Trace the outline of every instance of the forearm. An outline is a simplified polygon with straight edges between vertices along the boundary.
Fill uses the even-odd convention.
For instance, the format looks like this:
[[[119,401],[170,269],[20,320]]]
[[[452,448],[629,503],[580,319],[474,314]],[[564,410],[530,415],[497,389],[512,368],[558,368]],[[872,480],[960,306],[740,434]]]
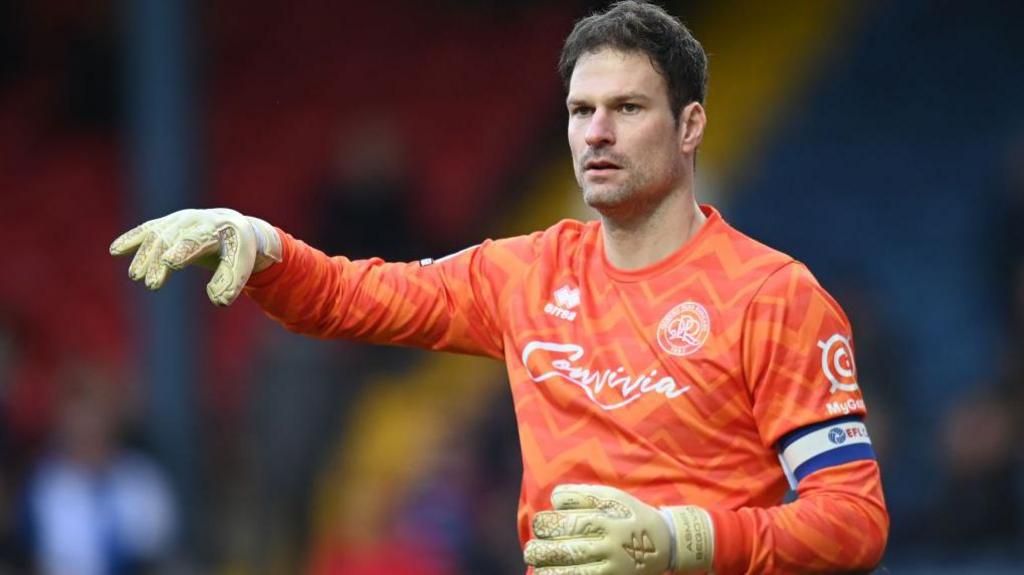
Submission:
[[[353,261],[343,257],[331,257],[280,231],[283,246],[282,261],[251,277],[245,291],[267,314],[291,331],[317,337],[356,339],[369,342],[412,346],[495,356],[495,335],[486,332],[483,322],[472,323],[468,319],[471,315],[459,307],[472,306],[468,294],[454,295],[440,270],[425,270],[417,263],[386,263],[379,259]]]
[[[888,534],[889,519],[885,506],[877,463],[873,461],[857,461],[819,471],[801,480],[798,491],[799,498],[792,503],[770,508],[744,508],[737,510],[710,510],[715,531],[715,551],[714,572],[718,575],[749,573],[801,573],[868,572],[880,562]]]

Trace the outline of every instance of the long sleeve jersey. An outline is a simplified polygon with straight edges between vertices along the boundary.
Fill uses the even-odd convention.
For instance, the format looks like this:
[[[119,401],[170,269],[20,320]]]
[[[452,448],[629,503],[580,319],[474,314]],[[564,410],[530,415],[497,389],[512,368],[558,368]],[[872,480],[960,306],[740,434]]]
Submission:
[[[710,206],[700,207],[708,219],[696,235],[670,256],[651,266],[628,271],[614,267],[604,255],[601,223],[566,220],[538,233],[482,243],[442,259],[403,263],[329,257],[282,232],[283,261],[252,277],[245,291],[270,315],[290,330],[318,337],[344,338],[490,356],[506,363],[516,411],[524,469],[518,517],[520,541],[528,541],[533,514],[548,507],[551,490],[560,483],[592,483],[618,486],[654,506],[692,504],[708,509],[715,529],[715,573],[791,573],[869,570],[880,561],[889,527],[879,472],[862,419],[866,411],[856,375],[851,328],[844,313],[803,264],[736,231]],[[796,487],[798,499],[783,505],[787,485]]]

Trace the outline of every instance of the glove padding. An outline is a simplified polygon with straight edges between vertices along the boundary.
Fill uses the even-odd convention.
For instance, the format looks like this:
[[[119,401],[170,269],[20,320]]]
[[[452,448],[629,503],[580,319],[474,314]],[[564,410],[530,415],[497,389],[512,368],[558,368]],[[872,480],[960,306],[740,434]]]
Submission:
[[[524,550],[524,561],[535,568],[534,575],[659,575],[668,571],[675,573],[694,573],[711,569],[711,520],[704,510],[690,506],[657,509],[616,488],[597,485],[560,485],[554,489],[551,499],[554,510],[536,513],[533,522],[534,538],[528,542]]]
[[[253,271],[260,271],[281,260],[281,241],[274,228],[262,220],[245,216],[232,209],[186,209],[144,223],[118,237],[110,246],[110,253],[117,256],[136,253],[129,267],[129,277],[135,281],[143,281],[148,289],[156,290],[163,286],[173,271],[194,264],[214,270],[214,274],[207,286],[208,297],[214,304],[224,306],[231,304],[241,293]]]

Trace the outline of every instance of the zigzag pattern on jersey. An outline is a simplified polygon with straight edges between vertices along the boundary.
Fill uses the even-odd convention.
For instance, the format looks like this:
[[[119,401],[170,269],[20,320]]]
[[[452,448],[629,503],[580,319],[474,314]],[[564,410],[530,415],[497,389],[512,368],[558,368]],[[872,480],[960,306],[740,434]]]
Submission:
[[[863,566],[862,571],[870,570],[880,559],[881,549],[874,543],[885,538],[889,523],[879,477],[878,464],[873,461],[855,461],[841,466],[825,469],[807,477],[798,487],[798,501],[794,504],[769,508],[745,508],[733,512],[713,511],[712,515],[720,535],[717,539],[715,571],[721,573],[786,573],[831,572],[857,565]]]
[[[585,411],[578,419],[561,413],[578,398],[569,394],[549,394],[541,402],[539,394],[520,394],[516,400],[527,483],[540,491],[573,474],[584,474],[590,480],[634,488],[650,500],[681,501],[727,506],[748,504],[767,497],[778,499],[784,489],[777,470],[766,465],[764,460],[747,461],[745,466],[731,465],[729,453],[763,450],[756,434],[725,436],[715,430],[752,419],[748,396],[737,398],[728,383],[742,379],[742,367],[732,359],[742,328],[742,314],[728,311],[742,309],[770,272],[785,264],[787,258],[760,246],[723,225],[721,230],[702,238],[685,263],[700,267],[682,281],[674,281],[671,275],[625,285],[608,280],[585,298],[591,309],[587,309],[589,334],[621,334],[627,337],[592,338],[599,343],[586,350],[590,359],[603,358],[602,366],[622,365],[631,373],[647,372],[670,359],[650,341],[665,311],[696,289],[705,303],[717,310],[716,319],[728,318],[728,323],[715,325],[716,340],[709,340],[706,352],[728,365],[710,378],[687,362],[677,362],[690,384],[708,392],[705,415],[713,426],[687,426],[690,445],[680,443],[678,424],[683,413],[673,402],[656,401],[638,402],[636,408],[615,415],[622,417],[620,425],[610,426],[597,421],[595,411]],[[748,486],[750,481],[767,488],[765,493],[752,493]],[[525,331],[525,337],[544,337],[544,330]],[[650,494],[657,485],[672,485],[672,489]],[[657,314],[641,317],[640,309],[658,309]],[[543,500],[530,502],[524,516],[534,504],[545,505]],[[526,380],[522,373],[513,373],[513,380]],[[720,468],[721,473],[709,473],[709,468]],[[550,401],[549,405],[530,405]]]
[[[594,371],[621,365],[625,373],[644,374],[672,362],[687,384],[700,390],[699,401],[688,394],[675,401],[643,400],[616,412],[612,424],[607,413],[581,408],[581,391],[570,383],[556,391],[548,384],[534,383],[522,367],[511,370],[524,460],[524,505],[520,518],[522,530],[528,534],[527,518],[535,511],[547,506],[546,495],[558,481],[591,481],[624,487],[657,505],[684,502],[722,508],[777,505],[786,487],[773,447],[776,435],[822,418],[821,402],[802,408],[800,396],[818,400],[827,392],[819,367],[820,350],[815,344],[827,319],[840,329],[846,323],[841,311],[799,263],[741,235],[715,216],[707,233],[698,235],[690,252],[678,265],[685,266],[686,275],[664,274],[635,282],[587,281],[579,313],[586,317],[586,341],[575,342],[570,324],[537,325],[524,318],[511,328],[521,339],[584,343],[580,365]],[[704,361],[676,361],[655,344],[654,335],[663,316],[673,306],[685,300],[697,300],[708,308],[714,331],[702,350]],[[777,420],[759,429],[751,406],[757,390],[747,384],[746,372],[757,371],[765,353],[745,354],[738,352],[745,345],[772,351],[766,376],[782,377],[784,394],[765,399],[764,420]],[[579,243],[593,242],[600,230],[589,224]],[[601,277],[600,259],[585,270],[583,277]],[[536,285],[526,299],[544,301],[544,286]],[[783,315],[760,318],[761,308],[785,310]],[[559,246],[559,257],[571,258],[575,250],[566,249],[564,240]],[[759,329],[753,342],[744,339],[753,326]],[[558,260],[557,267],[571,270],[573,262]]]
[[[749,371],[755,383],[762,380],[790,382],[782,387],[785,393],[754,393],[762,435],[772,444],[790,430],[827,418],[822,411],[830,399],[831,390],[821,367],[821,341],[836,333],[851,337],[849,322],[839,306],[817,283],[803,265],[792,265],[774,275],[752,303],[749,339],[774,342],[771,348],[749,344]]]
[[[275,266],[251,279],[247,291],[258,298],[266,312],[290,330],[322,338],[343,337],[373,342],[455,351],[498,358],[502,357],[499,330],[493,325],[496,285],[507,291],[512,273],[523,267],[527,246],[525,237],[486,243],[482,246],[461,253],[448,260],[424,266],[418,263],[386,263],[378,259],[352,261],[340,256],[330,258],[282,231],[284,255],[291,263],[287,266]],[[485,248],[488,254],[487,263],[480,262],[477,253]],[[480,305],[489,305],[492,309],[475,309]],[[466,260],[475,260],[469,265],[464,265]]]
[[[727,509],[778,504],[786,485],[771,445],[778,434],[818,420],[828,386],[822,385],[817,342],[826,323],[847,330],[845,318],[802,265],[753,241],[728,226],[713,209],[705,208],[710,220],[688,244],[647,277],[615,281],[599,253],[600,229],[597,223],[563,222],[541,233],[485,243],[425,266],[329,258],[291,238],[284,240],[286,265],[276,266],[250,281],[252,294],[270,314],[289,319],[288,328],[323,337],[346,337],[507,358],[520,428],[525,473],[520,535],[529,536],[528,517],[546,504],[551,487],[566,480],[617,485],[654,504],[688,503]],[[670,401],[664,396],[648,395],[611,414],[590,402],[577,385],[556,380],[535,384],[517,357],[529,340],[579,344],[584,351],[579,369],[608,378],[621,372],[636,377],[657,372],[693,389]],[[670,355],[657,344],[657,331],[664,315],[685,300],[705,306],[712,331],[698,354],[682,359]],[[554,290],[570,280],[582,291],[575,324],[548,316],[541,311]],[[594,393],[621,393],[608,385]]]

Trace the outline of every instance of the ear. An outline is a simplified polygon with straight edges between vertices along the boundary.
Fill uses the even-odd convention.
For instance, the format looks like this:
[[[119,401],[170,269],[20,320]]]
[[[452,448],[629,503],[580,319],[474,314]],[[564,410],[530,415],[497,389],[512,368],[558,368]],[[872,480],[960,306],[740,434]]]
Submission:
[[[680,113],[680,151],[685,154],[690,155],[694,155],[702,140],[705,127],[707,121],[704,108],[699,102],[691,102],[685,106]]]

